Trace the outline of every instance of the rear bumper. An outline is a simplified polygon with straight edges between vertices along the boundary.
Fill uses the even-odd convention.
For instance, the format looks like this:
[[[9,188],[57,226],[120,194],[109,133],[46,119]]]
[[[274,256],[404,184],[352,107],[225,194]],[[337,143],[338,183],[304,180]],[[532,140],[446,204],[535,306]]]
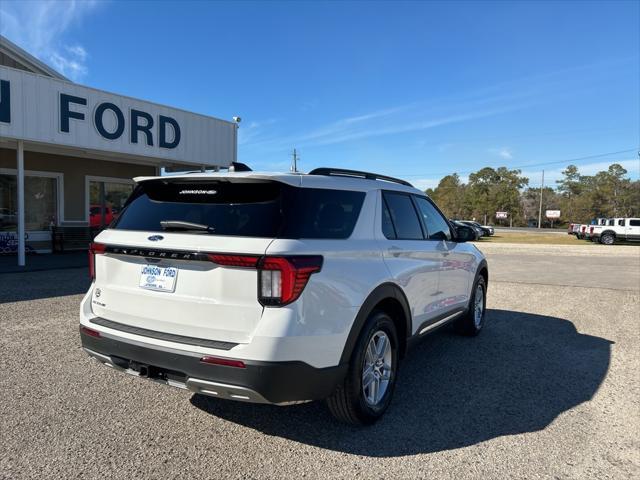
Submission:
[[[202,354],[181,352],[135,343],[127,342],[110,335],[97,337],[91,336],[80,330],[80,335],[82,346],[86,353],[108,366],[120,371],[191,391],[219,398],[258,403],[284,404],[323,399],[329,396],[344,378],[347,368],[347,364],[326,368],[315,368],[303,362],[260,362],[243,360],[246,368],[207,364],[200,362]]]

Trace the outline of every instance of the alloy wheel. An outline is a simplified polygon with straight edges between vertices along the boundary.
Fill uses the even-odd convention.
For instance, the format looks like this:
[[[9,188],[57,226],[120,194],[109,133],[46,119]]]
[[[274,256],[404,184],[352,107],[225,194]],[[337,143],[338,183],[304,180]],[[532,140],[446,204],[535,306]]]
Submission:
[[[474,299],[474,324],[477,330],[481,326],[484,310],[484,290],[482,285],[478,284],[476,288]]]
[[[375,406],[380,403],[388,389],[391,381],[392,371],[392,348],[389,336],[383,330],[378,330],[372,336],[369,341],[365,354],[362,372],[362,389],[365,400],[370,406]]]

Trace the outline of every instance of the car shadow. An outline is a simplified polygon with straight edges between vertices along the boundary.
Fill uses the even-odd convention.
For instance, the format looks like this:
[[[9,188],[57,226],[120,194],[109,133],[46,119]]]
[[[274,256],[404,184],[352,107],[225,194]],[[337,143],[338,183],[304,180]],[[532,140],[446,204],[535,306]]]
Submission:
[[[69,269],[61,269],[41,271],[29,271],[21,273],[0,273],[0,304],[36,300],[40,299],[82,294],[86,293],[91,283],[87,269],[71,268]]]
[[[385,416],[373,426],[362,428],[345,425],[333,420],[322,402],[283,407],[251,404],[220,400],[196,394],[190,400],[194,406],[215,416],[268,434],[331,450],[373,457],[389,457],[441,451],[473,445],[496,437],[542,430],[561,414],[591,399],[605,378],[609,367],[612,341],[579,333],[570,321],[560,318],[503,310],[488,310],[486,328],[478,338],[457,337],[450,329],[444,329],[428,337],[411,351],[402,365],[393,401]]]

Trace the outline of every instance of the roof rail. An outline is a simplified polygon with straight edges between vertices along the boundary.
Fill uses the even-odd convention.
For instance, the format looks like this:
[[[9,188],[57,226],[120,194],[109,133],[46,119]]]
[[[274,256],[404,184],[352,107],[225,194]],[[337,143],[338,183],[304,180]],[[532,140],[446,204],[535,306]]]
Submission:
[[[392,177],[374,173],[347,169],[324,167],[317,168],[309,172],[309,175],[341,176],[362,178],[372,180],[382,180],[400,184],[406,186],[413,187],[413,185],[404,180]]]

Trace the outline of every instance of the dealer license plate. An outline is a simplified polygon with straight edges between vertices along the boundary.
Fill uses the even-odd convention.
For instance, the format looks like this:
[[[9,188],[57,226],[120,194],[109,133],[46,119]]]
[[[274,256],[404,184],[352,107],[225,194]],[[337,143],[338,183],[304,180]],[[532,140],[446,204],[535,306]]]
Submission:
[[[171,292],[175,292],[176,281],[178,273],[178,269],[174,267],[161,267],[154,265],[143,265],[141,270],[139,286],[142,288],[159,291]]]

